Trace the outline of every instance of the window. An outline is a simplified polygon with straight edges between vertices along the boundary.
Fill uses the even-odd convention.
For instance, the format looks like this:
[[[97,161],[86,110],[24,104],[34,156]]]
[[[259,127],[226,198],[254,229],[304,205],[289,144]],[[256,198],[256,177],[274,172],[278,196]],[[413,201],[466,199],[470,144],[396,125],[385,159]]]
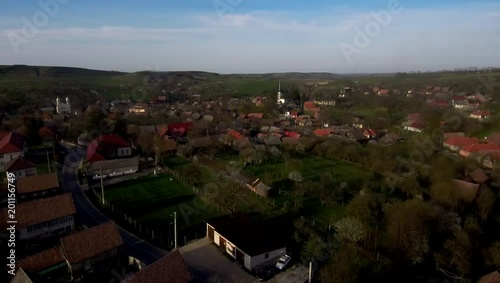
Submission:
[[[269,257],[269,253],[266,253],[265,255],[265,259],[268,259]]]

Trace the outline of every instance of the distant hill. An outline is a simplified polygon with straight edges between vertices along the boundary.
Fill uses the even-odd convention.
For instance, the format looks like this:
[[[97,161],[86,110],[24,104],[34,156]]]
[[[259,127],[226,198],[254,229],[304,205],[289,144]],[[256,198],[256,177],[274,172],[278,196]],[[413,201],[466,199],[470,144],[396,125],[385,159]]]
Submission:
[[[93,77],[116,76],[127,74],[123,72],[94,70],[81,68],[67,67],[55,67],[16,65],[11,66],[0,66],[0,79],[3,77],[33,78],[40,77],[47,77],[51,78],[64,77]]]

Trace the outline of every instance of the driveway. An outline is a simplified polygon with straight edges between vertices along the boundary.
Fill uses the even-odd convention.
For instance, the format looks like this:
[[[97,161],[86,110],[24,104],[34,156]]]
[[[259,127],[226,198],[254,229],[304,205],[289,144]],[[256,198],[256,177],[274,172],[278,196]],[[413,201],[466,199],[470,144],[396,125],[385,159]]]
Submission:
[[[243,270],[240,264],[232,261],[222,254],[212,242],[207,238],[203,238],[187,245],[179,248],[179,250],[194,276],[206,282],[217,279],[217,281],[213,281],[211,282],[230,283],[251,283],[258,282],[255,277],[252,276]]]

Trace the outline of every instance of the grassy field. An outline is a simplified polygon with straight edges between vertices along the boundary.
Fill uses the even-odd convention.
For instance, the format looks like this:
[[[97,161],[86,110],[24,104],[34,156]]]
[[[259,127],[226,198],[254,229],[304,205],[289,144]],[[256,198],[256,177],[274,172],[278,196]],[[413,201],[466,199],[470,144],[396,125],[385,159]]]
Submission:
[[[169,232],[169,223],[174,219],[170,216],[177,211],[177,220],[180,236],[191,231],[193,227],[198,226],[205,219],[219,215],[219,212],[207,205],[197,198],[195,194],[192,190],[168,175],[162,175],[160,176],[151,176],[140,178],[115,185],[109,186],[105,188],[105,198],[117,208],[140,223],[154,229],[157,232],[167,236]]]
[[[283,179],[287,179],[290,172],[295,171],[300,172],[304,180],[316,181],[319,180],[322,174],[331,174],[333,178],[341,182],[355,182],[369,176],[369,173],[362,169],[347,163],[339,161],[334,161],[313,156],[301,156],[299,157],[293,157],[283,162],[279,160],[272,162],[268,162],[264,164],[256,166],[250,166],[244,169],[243,173],[250,176],[258,177],[267,182],[272,183]]]

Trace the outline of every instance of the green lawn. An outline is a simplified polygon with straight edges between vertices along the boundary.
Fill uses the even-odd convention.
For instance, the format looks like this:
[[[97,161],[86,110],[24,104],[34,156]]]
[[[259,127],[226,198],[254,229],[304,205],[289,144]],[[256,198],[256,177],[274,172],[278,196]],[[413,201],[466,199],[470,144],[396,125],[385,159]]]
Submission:
[[[39,175],[48,174],[49,172],[49,171],[48,164],[38,164],[36,167],[38,176]],[[55,167],[53,163],[50,172],[53,173],[57,172]]]
[[[162,233],[168,236],[169,224],[172,220],[171,215],[176,211],[179,234],[188,233],[195,227],[199,226],[205,219],[219,215],[218,211],[206,205],[200,200],[196,196],[192,190],[168,175],[163,175],[159,176],[149,176],[105,187],[105,199],[113,204],[117,208],[140,223],[154,229],[158,233]]]
[[[250,166],[244,169],[243,173],[249,176],[258,177],[267,182],[271,183],[288,178],[288,174],[293,171],[299,171],[301,174],[304,180],[316,181],[320,178],[322,174],[331,174],[336,180],[349,182],[353,182],[369,176],[368,172],[356,166],[340,161],[335,161],[323,158],[312,156],[304,156],[292,158],[284,162],[280,161],[270,162],[255,166]]]
[[[188,165],[191,164],[191,161],[187,159],[183,158],[179,156],[172,156],[164,159],[164,164],[168,167],[175,170],[179,170]]]

